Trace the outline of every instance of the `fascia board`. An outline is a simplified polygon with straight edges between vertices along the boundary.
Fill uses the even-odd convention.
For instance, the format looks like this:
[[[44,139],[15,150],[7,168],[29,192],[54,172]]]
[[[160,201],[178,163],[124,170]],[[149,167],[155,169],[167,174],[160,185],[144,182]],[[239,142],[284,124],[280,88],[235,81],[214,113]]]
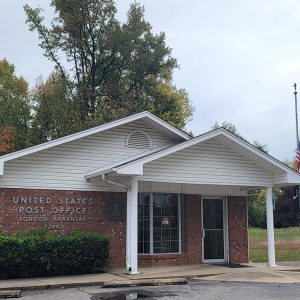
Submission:
[[[293,174],[290,172],[291,173],[287,173],[287,179],[286,183],[292,184],[290,183],[292,183],[296,185],[300,185],[300,176],[296,174]]]
[[[99,177],[104,174],[114,173],[112,172],[116,171],[112,168],[110,169],[106,169],[98,170],[98,171],[91,174],[87,174],[85,175],[85,179],[88,180],[95,179],[93,178]]]
[[[137,165],[136,165],[124,167],[117,168],[115,169],[117,174],[128,175],[143,175],[143,165],[139,164]]]

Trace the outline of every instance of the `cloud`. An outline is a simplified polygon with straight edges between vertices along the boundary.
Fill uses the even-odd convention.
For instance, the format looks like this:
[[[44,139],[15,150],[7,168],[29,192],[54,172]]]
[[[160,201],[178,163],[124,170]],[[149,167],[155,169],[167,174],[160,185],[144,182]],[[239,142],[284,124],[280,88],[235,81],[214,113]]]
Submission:
[[[293,82],[298,82],[300,88],[300,43],[298,36],[300,29],[300,21],[299,14],[300,2],[295,0],[213,0],[209,1],[189,0],[139,0],[145,6],[147,19],[152,25],[155,32],[165,31],[168,45],[173,49],[173,55],[177,57],[181,68],[174,73],[174,83],[179,87],[187,90],[196,108],[193,120],[186,126],[197,134],[206,131],[217,121],[221,122],[225,120],[234,123],[240,132],[250,140],[256,139],[269,145],[272,154],[280,159],[292,158],[294,154],[295,140]],[[0,44],[0,57],[6,57],[16,65],[17,72],[24,75],[32,85],[40,74],[46,76],[51,72],[53,65],[42,54],[36,34],[28,31],[22,6],[25,2],[33,6],[41,5],[45,10],[46,20],[50,20],[52,15],[49,5],[50,1],[27,0],[29,1],[1,1],[0,6],[0,34],[2,42]],[[117,0],[118,17],[125,21],[130,0]]]

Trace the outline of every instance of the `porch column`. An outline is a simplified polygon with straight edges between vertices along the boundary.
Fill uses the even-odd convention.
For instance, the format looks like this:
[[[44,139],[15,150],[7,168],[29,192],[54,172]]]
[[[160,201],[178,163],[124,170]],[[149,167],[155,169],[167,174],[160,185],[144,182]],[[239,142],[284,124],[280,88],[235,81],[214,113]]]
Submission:
[[[268,264],[271,268],[272,267],[276,266],[275,257],[275,251],[274,234],[274,230],[273,211],[272,188],[273,187],[268,187],[266,190],[266,207],[267,227],[268,247]]]
[[[130,187],[127,193],[127,216],[126,239],[126,266],[128,271],[132,274],[138,274],[138,243],[138,183],[136,179],[132,179],[130,183]]]
[[[131,263],[130,262],[130,248],[131,240],[130,235],[131,231],[131,200],[131,196],[130,189],[128,189],[127,194],[127,205],[126,228],[126,268],[129,272]]]

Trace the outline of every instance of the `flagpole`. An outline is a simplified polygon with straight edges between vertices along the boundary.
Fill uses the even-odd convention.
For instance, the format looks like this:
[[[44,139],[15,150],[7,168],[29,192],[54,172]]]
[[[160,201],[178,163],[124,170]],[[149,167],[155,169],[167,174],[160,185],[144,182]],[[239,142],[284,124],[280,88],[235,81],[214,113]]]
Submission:
[[[295,82],[293,86],[294,87],[295,103],[295,108],[296,126],[296,143],[297,141],[296,150],[297,148],[296,152],[297,170],[299,172],[300,163],[299,158],[299,140],[298,123],[298,119],[297,102],[297,86]],[[296,197],[298,197],[299,205],[300,208],[300,199],[299,195],[300,189],[300,185],[298,185],[298,192],[296,189]]]
[[[293,86],[294,87],[295,103],[295,110],[296,126],[296,149],[298,149],[299,139],[298,123],[298,117],[297,102],[297,86],[295,82]]]

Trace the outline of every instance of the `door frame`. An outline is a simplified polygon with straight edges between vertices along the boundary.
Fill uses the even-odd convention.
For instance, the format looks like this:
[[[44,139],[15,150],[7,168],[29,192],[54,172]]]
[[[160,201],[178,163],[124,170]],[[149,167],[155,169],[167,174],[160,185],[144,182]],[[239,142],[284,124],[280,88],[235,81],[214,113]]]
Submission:
[[[229,261],[229,247],[228,220],[228,204],[227,197],[223,196],[204,196],[202,197],[201,198],[201,218],[202,236],[201,241],[202,239],[202,262],[205,263],[228,263]],[[204,233],[203,222],[204,218],[203,209],[203,204],[204,200],[208,200],[210,199],[223,200],[223,227],[224,247],[224,259],[204,259]]]

